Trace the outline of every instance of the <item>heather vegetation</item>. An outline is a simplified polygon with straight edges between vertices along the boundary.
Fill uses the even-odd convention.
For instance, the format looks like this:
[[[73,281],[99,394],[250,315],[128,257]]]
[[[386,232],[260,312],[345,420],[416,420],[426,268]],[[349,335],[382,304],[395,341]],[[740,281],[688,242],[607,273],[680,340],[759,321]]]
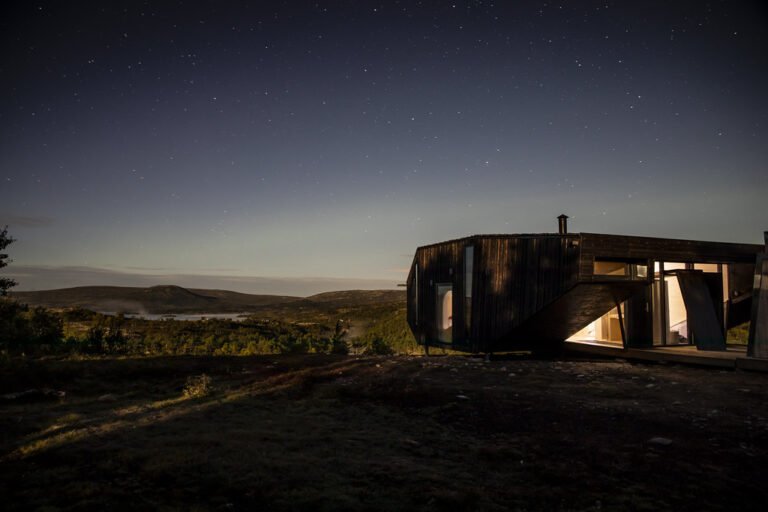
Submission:
[[[352,317],[332,319],[326,315],[313,321],[306,321],[306,312],[302,312],[303,322],[290,318],[282,320],[254,316],[236,320],[226,319],[209,319],[193,321],[176,319],[150,320],[122,315],[106,315],[79,308],[56,312],[39,307],[31,308],[5,298],[0,304],[0,350],[10,354],[45,355],[59,354],[148,356],[167,355],[237,355],[322,353],[327,354],[382,354],[409,353],[418,349],[405,321],[404,305],[399,303],[383,304],[358,308]]]
[[[36,298],[39,304],[31,308],[23,302],[24,294],[9,298],[7,292],[17,283],[4,277],[0,282],[0,353],[7,355],[118,355],[141,356],[177,355],[231,355],[246,356],[264,354],[392,354],[413,352],[417,347],[405,321],[405,304],[402,292],[384,291],[355,291],[326,293],[304,299],[279,296],[257,296],[214,290],[189,290],[172,286],[161,286],[148,289],[111,287],[75,289],[28,294],[28,298]],[[237,319],[177,320],[173,315],[161,320],[129,317],[123,314],[106,315],[81,307],[48,309],[39,305],[57,305],[56,300],[73,303],[103,300],[104,296],[125,303],[139,304],[143,309],[158,308],[165,313],[209,306],[214,311],[229,311],[246,306],[255,310],[252,315]],[[0,251],[14,242],[5,229],[0,230]],[[0,269],[10,262],[7,254],[0,252]]]
[[[0,367],[0,500],[4,511],[104,510],[285,511],[596,511],[764,510],[768,495],[763,479],[768,452],[768,394],[763,373],[586,359],[539,360],[519,355],[491,361],[470,357],[348,356],[310,355],[65,358],[26,358]]]

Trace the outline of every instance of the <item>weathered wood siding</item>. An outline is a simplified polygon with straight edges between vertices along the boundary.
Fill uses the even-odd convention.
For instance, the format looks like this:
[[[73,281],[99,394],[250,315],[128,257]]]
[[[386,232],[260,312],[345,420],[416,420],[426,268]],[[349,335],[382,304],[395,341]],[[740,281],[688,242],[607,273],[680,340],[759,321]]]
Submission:
[[[416,256],[414,256],[409,271],[406,281],[406,298],[407,302],[406,315],[406,320],[410,328],[417,340],[419,339],[417,327],[418,322],[417,315],[416,296],[417,284],[415,281],[415,275],[416,271],[415,267],[416,263]]]
[[[741,244],[684,240],[601,234],[581,233],[581,261],[579,267],[581,279],[585,281],[591,280],[593,273],[593,265],[595,257],[646,260],[657,260],[675,262],[715,263],[741,262],[754,264],[755,254],[761,250],[761,246],[752,244]]]
[[[408,278],[409,315],[408,321],[417,338],[422,335],[433,341],[437,339],[437,307],[436,284],[441,283],[453,283],[453,343],[455,347],[475,351],[491,350],[493,341],[502,337],[577,282],[578,244],[574,243],[579,235],[518,235],[514,236],[476,236],[423,247],[417,250]],[[469,339],[466,338],[464,251],[468,245],[474,248],[472,306]],[[418,264],[418,298],[414,283],[415,264]]]
[[[755,254],[762,251],[762,245],[737,244],[580,233],[582,234],[479,235],[422,247],[417,250],[408,279],[408,321],[417,339],[438,340],[436,284],[451,283],[453,290],[453,346],[458,349],[472,351],[502,350],[518,343],[520,333],[526,333],[524,323],[541,311],[537,321],[527,322],[540,330],[545,307],[553,315],[572,315],[574,321],[568,322],[570,331],[581,323],[581,317],[611,307],[611,297],[627,300],[628,293],[643,284],[638,282],[616,283],[607,289],[606,299],[593,308],[587,307],[594,290],[574,295],[578,300],[561,300],[563,307],[556,307],[555,301],[582,282],[584,286],[596,286],[592,276],[595,257],[643,261],[655,260],[698,263],[754,264]],[[467,340],[465,321],[465,305],[464,248],[470,245],[474,247],[473,286],[470,331]],[[650,336],[648,303],[638,300],[636,311],[628,311],[628,325],[633,327],[629,338],[644,338]],[[414,267],[418,263],[418,291],[414,287]],[[564,320],[553,317],[546,322]],[[559,330],[551,335],[563,336]]]
[[[571,235],[533,235],[508,237],[478,237],[475,243],[475,281],[474,308],[472,326],[472,339],[477,341],[476,350],[494,350],[493,342],[502,338],[547,304],[554,300],[577,282],[578,248],[573,242],[579,237]]]
[[[463,250],[466,244],[465,239],[453,241],[419,248],[416,253],[413,264],[418,264],[418,291],[409,291],[410,301],[418,301],[417,309],[414,302],[409,302],[409,310],[411,327],[418,340],[421,334],[431,340],[436,340],[438,336],[436,318],[437,306],[436,283],[453,283],[453,324],[454,340],[458,342],[457,335],[464,331],[463,318]],[[413,285],[413,275],[414,269],[412,265],[408,283],[409,287]]]

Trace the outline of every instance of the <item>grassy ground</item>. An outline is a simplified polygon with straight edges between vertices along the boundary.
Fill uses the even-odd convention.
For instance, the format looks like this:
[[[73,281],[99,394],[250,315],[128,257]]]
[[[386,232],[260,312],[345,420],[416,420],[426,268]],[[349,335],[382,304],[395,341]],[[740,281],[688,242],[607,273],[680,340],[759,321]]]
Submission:
[[[521,358],[489,362],[461,357],[409,357],[370,358],[306,355],[300,356],[9,361],[0,370],[0,492],[4,510],[252,510],[670,510],[762,510],[768,500],[768,375],[677,366],[582,360],[543,361]],[[13,398],[8,394],[32,389],[40,391]],[[63,398],[40,390],[65,391]]]

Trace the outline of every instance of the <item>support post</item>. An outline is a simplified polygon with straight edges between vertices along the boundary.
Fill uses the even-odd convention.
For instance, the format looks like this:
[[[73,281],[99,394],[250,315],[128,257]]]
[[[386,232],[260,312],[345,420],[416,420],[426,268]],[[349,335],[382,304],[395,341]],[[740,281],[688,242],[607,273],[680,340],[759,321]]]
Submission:
[[[618,315],[619,324],[621,335],[623,348],[626,349],[627,347],[627,343],[626,334],[622,311],[621,304],[617,299],[616,304]]]

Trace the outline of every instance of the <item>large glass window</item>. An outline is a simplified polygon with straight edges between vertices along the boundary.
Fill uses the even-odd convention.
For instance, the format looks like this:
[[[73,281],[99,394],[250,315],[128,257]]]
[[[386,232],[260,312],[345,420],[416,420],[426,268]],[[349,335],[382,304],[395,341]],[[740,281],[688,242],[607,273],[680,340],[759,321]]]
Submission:
[[[453,292],[451,283],[439,283],[436,285],[437,299],[437,322],[438,338],[440,341],[449,343],[452,342],[453,312]]]
[[[571,336],[567,341],[594,341],[618,344],[622,344],[622,336],[618,309],[615,307],[608,312],[589,324],[578,332]],[[622,314],[626,309],[626,302],[621,304]]]
[[[653,316],[653,345],[673,345],[688,344],[692,341],[688,326],[687,312],[676,273],[678,271],[690,269],[693,265],[680,262],[668,262],[655,261],[654,266],[654,277],[652,302]],[[708,266],[700,269],[712,269]]]
[[[671,274],[664,277],[667,300],[667,318],[666,345],[686,344],[690,342],[688,329],[687,312],[678,281],[677,275]]]

